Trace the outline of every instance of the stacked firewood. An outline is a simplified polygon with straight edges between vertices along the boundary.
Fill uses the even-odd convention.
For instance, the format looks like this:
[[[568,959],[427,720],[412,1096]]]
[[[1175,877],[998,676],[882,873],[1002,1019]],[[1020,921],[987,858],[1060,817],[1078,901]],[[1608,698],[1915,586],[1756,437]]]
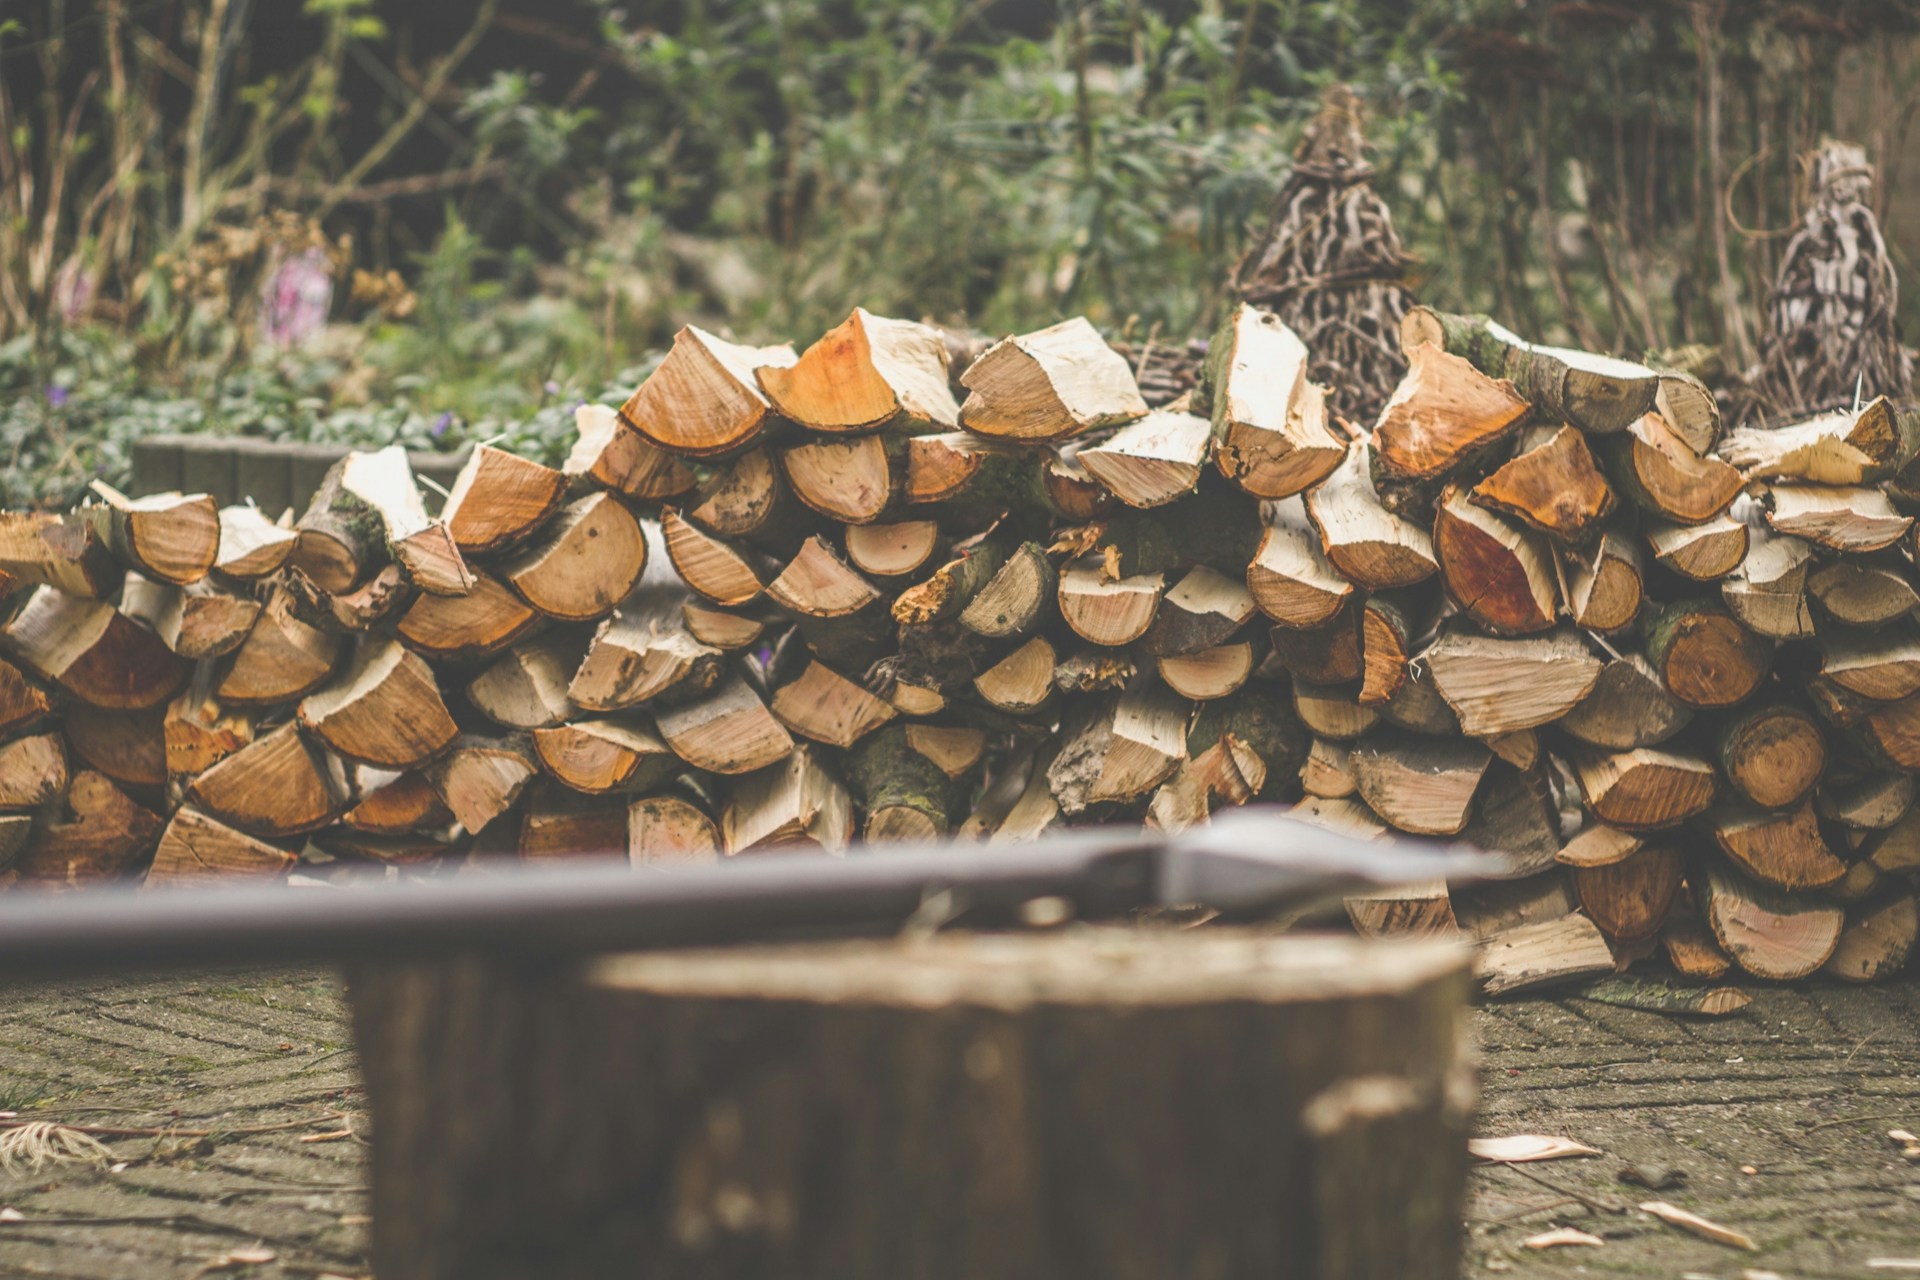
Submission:
[[[637,866],[871,840],[1020,840],[1065,823],[1131,821],[1180,830],[1225,804],[1288,802],[1302,818],[1346,831],[1467,840],[1511,855],[1511,881],[1452,890],[1440,883],[1346,904],[1361,930],[1456,929],[1481,940],[1492,984],[1507,987],[1664,953],[1685,974],[1876,977],[1903,964],[1920,928],[1907,875],[1920,865],[1920,662],[1910,516],[1920,418],[1881,401],[1779,431],[1722,433],[1714,397],[1688,376],[1523,342],[1487,320],[1412,309],[1403,330],[1408,372],[1369,431],[1331,413],[1302,341],[1274,316],[1243,305],[1215,339],[1193,393],[1150,410],[1127,362],[1080,318],[988,345],[959,365],[955,335],[859,311],[808,349],[744,347],[690,327],[623,407],[585,406],[561,469],[481,446],[436,511],[397,448],[349,455],[297,520],[178,494],[129,499],[107,488],[76,513],[0,516],[0,565],[10,591],[0,644],[0,865],[21,884],[202,877],[624,852]]]

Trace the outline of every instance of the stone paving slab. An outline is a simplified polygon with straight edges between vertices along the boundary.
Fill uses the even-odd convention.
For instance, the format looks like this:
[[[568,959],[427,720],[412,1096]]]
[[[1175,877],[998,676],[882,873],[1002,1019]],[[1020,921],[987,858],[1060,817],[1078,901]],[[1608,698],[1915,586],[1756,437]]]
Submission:
[[[1920,1164],[1907,1163],[1884,1135],[1892,1127],[1920,1130],[1920,988],[1911,982],[1878,988],[1761,989],[1744,1017],[1695,1021],[1566,998],[1517,1000],[1477,1009],[1471,1017],[1482,1051],[1481,1133],[1560,1133],[1603,1150],[1601,1157],[1473,1172],[1464,1274],[1476,1280],[1638,1275],[1738,1280],[1750,1271],[1811,1280],[1902,1275],[1869,1266],[1876,1259],[1920,1259]],[[270,1248],[275,1261],[219,1273],[268,1279],[366,1275],[365,1117],[340,985],[326,972],[301,969],[10,989],[0,1007],[0,1111],[109,1129],[213,1132],[103,1136],[112,1165],[64,1164],[0,1174],[0,1204],[22,1218],[0,1222],[0,1274],[94,1280],[194,1278],[233,1249]],[[1762,1251],[1746,1254],[1682,1234],[1632,1208],[1655,1195],[1754,1236]],[[1628,1164],[1675,1166],[1686,1180],[1654,1194],[1619,1181]],[[1573,1226],[1606,1240],[1601,1246],[1534,1251],[1523,1242],[1555,1226]],[[303,1143],[345,1129],[352,1136]]]

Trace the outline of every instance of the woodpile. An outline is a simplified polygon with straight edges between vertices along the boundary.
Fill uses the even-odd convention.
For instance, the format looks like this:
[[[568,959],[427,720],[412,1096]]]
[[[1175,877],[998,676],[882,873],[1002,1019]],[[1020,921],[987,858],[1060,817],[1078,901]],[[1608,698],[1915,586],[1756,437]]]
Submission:
[[[1920,866],[1920,635],[1912,624],[1920,414],[1882,399],[1777,430],[1722,431],[1714,397],[1686,374],[1525,342],[1488,320],[1410,309],[1401,330],[1407,371],[1369,427],[1330,414],[1304,342],[1277,317],[1243,304],[1214,339],[1194,393],[1151,409],[1129,364],[1081,318],[988,344],[860,311],[808,348],[744,346],[690,327],[624,407],[583,406],[562,468],[479,447],[437,511],[397,448],[351,454],[302,513],[269,514],[178,494],[130,500],[106,489],[73,514],[0,514],[0,868],[22,886],[439,866],[469,858],[623,855],[643,867],[801,847],[841,852],[859,840],[1022,840],[1064,823],[1137,822],[1179,831],[1224,805],[1271,802],[1340,832],[1466,841],[1509,854],[1512,879],[1470,886],[1416,885],[1347,904],[1360,931],[1460,933],[1480,942],[1488,985],[1503,990],[1659,956],[1689,976],[1877,978],[1904,965],[1916,939],[1913,875]]]

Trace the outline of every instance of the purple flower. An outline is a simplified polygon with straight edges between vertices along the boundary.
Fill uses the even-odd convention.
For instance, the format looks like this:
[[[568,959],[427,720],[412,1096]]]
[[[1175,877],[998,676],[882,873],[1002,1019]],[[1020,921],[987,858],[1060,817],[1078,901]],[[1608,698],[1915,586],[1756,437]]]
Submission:
[[[331,303],[333,287],[327,255],[317,248],[309,248],[301,253],[276,261],[262,286],[260,326],[263,338],[269,345],[283,349],[304,346],[323,330]]]
[[[55,384],[47,387],[45,392],[46,398],[50,406],[55,409],[63,408],[67,404],[70,394],[66,387]]]
[[[430,436],[437,440],[443,438],[453,423],[455,417],[451,411],[444,411],[429,429]]]
[[[558,394],[561,390],[560,385],[555,381],[549,380],[544,383],[544,390],[545,394],[550,396]]]

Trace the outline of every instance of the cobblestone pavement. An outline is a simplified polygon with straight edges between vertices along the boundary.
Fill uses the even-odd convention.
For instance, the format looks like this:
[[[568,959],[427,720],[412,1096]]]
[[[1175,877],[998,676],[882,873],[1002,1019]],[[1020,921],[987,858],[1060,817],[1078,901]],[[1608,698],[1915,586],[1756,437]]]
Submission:
[[[1465,1271],[1472,1278],[1618,1274],[1736,1279],[1749,1269],[1792,1277],[1895,1277],[1874,1259],[1920,1259],[1920,1164],[1907,1163],[1884,1134],[1893,1127],[1920,1131],[1920,986],[1760,991],[1747,1016],[1703,1023],[1569,999],[1505,1002],[1472,1015],[1483,1053],[1482,1133],[1563,1133],[1603,1150],[1603,1157],[1474,1172]],[[9,990],[0,1017],[0,1110],[99,1128],[111,1165],[64,1164],[0,1174],[0,1275],[107,1278],[362,1276],[366,1272],[365,1117],[338,983],[323,971],[245,973]],[[1752,1255],[1689,1237],[1630,1208],[1656,1195],[1752,1235],[1763,1249]],[[1526,1238],[1563,1224],[1599,1235],[1606,1245],[1538,1251],[1523,1247]],[[1618,1181],[1629,1163],[1680,1168],[1684,1182],[1654,1194]],[[255,1249],[273,1253],[273,1261],[209,1269]]]

